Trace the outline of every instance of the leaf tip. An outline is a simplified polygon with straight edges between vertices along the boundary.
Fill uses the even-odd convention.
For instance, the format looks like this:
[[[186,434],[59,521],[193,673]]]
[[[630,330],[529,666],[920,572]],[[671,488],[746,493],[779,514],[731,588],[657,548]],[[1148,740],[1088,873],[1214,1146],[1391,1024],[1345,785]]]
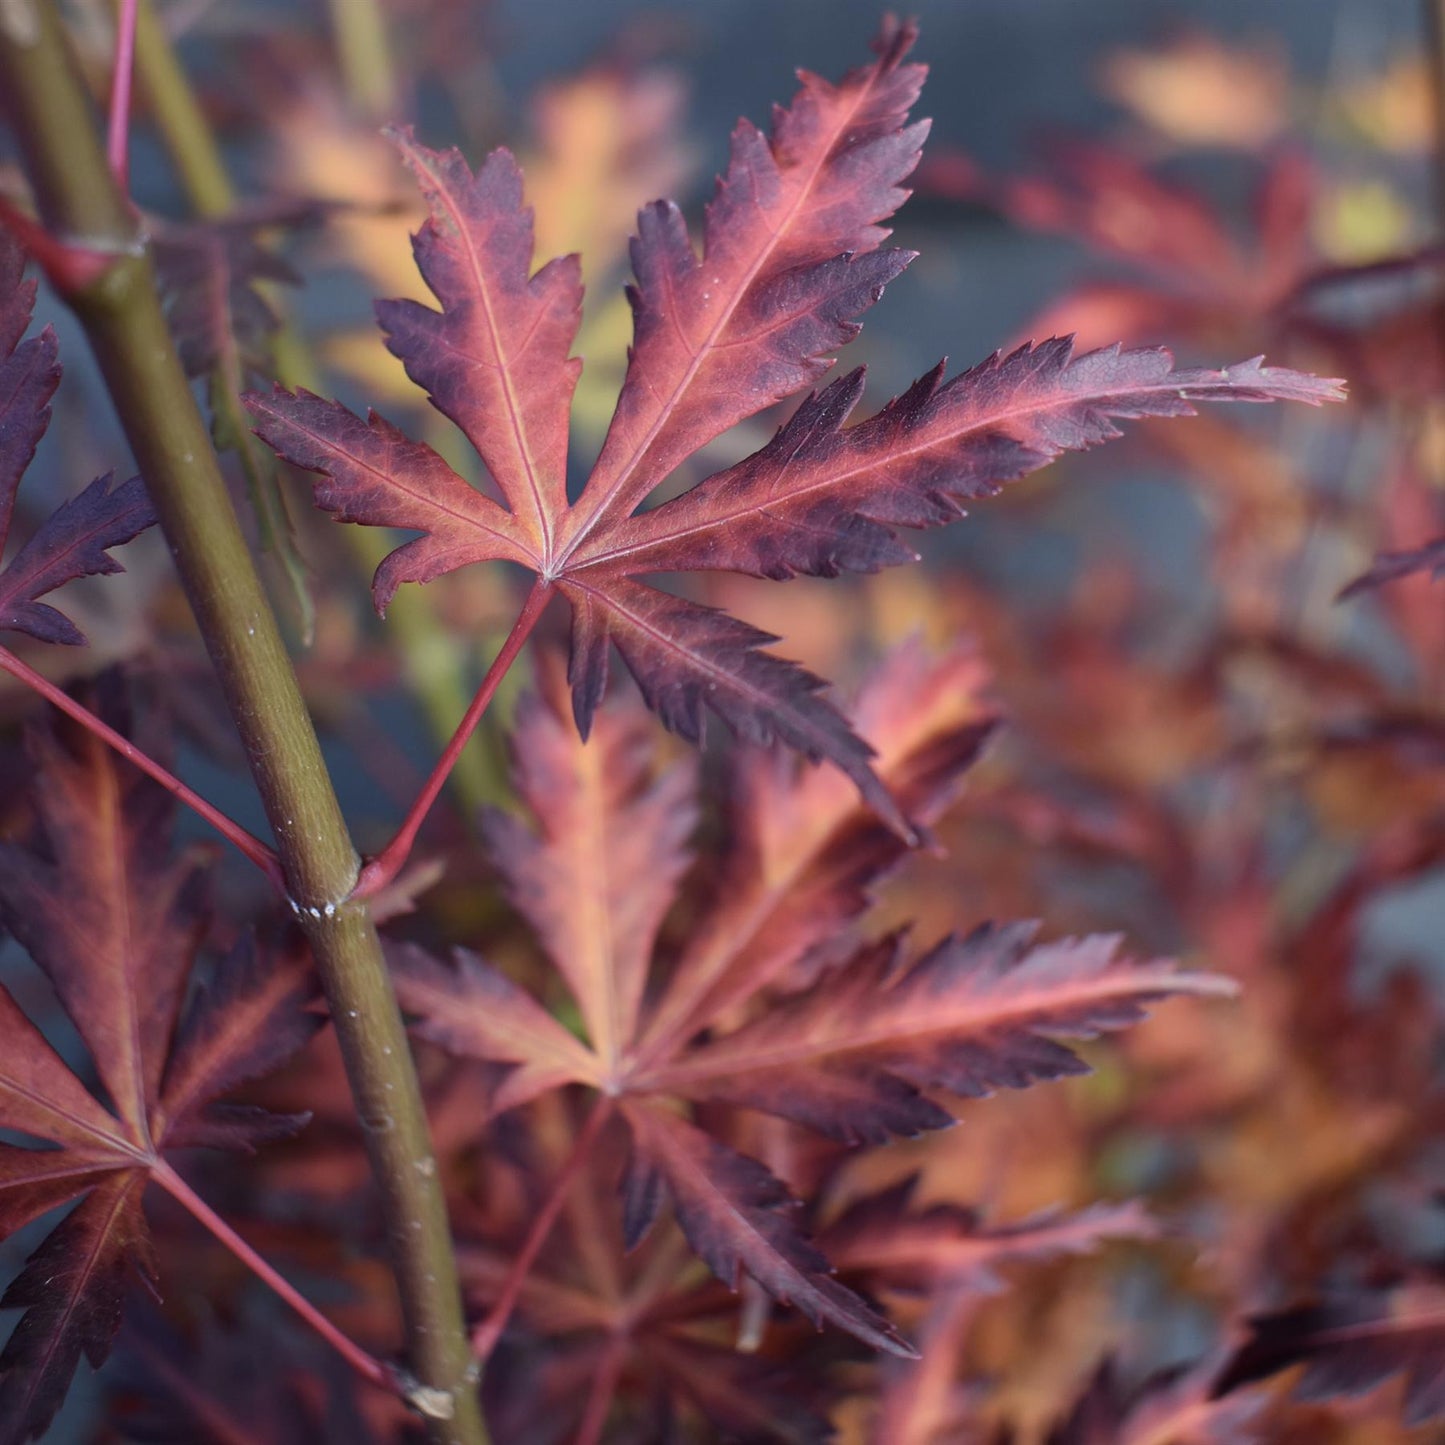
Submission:
[[[888,11],[882,17],[877,35],[870,43],[872,49],[879,57],[879,69],[886,72],[898,66],[915,45],[919,34],[919,25],[916,19],[899,17],[896,12]]]

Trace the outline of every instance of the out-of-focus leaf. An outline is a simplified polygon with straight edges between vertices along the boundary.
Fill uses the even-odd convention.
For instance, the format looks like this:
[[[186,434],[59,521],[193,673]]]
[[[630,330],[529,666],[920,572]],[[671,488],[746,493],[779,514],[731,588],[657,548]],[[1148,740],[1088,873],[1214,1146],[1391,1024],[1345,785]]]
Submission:
[[[1300,1399],[1318,1400],[1363,1393],[1396,1374],[1405,1376],[1405,1417],[1408,1424],[1417,1425],[1445,1414],[1445,1300],[1436,1286],[1405,1287],[1391,1294],[1346,1296],[1252,1320],[1249,1337],[1218,1382],[1220,1393],[1301,1363],[1305,1367],[1295,1390]]]
[[[0,1125],[44,1145],[0,1144],[0,1238],[70,1199],[82,1201],[42,1242],[0,1300],[0,1306],[24,1311],[0,1357],[0,1440],[9,1445],[40,1437],[58,1408],[82,1353],[97,1368],[110,1351],[132,1267],[155,1285],[156,1266],[140,1203],[145,1184],[166,1149],[200,1144],[243,1149],[293,1131],[306,1121],[214,1102],[233,1086],[281,1063],[313,1034],[321,1020],[302,1008],[314,991],[307,957],[242,954],[224,964],[215,988],[197,994],[181,1019],[187,981],[205,928],[197,864],[170,858],[171,798],[156,784],[129,768],[89,732],[69,744],[44,736],[34,744],[40,835],[32,846],[0,844],[0,919],[45,973],[85,1045],[104,1091],[104,1103],[90,1093],[4,990],[0,990],[0,1016],[8,1042],[0,1068]]]
[[[710,711],[745,741],[779,742],[840,767],[905,838],[913,834],[870,765],[870,750],[823,695],[821,678],[765,650],[772,635],[636,579],[642,574],[727,569],[774,577],[872,570],[913,559],[893,528],[938,526],[961,515],[962,505],[1060,455],[1116,436],[1114,418],[1188,415],[1197,401],[1337,400],[1340,384],[1250,361],[1220,370],[1175,369],[1166,351],[1106,349],[1078,356],[1060,339],[993,358],[946,383],[941,365],[868,421],[844,428],[863,390],[861,369],[809,397],[764,449],[651,511],[637,511],[673,472],[730,428],[816,382],[912,253],[882,245],[920,151],[927,124],[907,121],[924,69],[907,61],[915,28],[888,20],[874,43],[877,59],[833,85],[807,73],[792,107],[776,110],[770,136],[742,122],[706,215],[699,255],[676,206],[660,201],[643,209],[633,250],[634,341],[616,410],[596,462],[575,504],[566,498],[568,412],[580,364],[569,356],[581,315],[580,267],[571,257],[532,270],[534,230],[511,154],[495,151],[474,175],[458,153],[431,152],[404,133],[397,138],[431,211],[415,242],[418,265],[441,311],[408,300],[379,303],[390,349],[477,450],[503,503],[496,506],[426,449],[374,416],[364,422],[339,404],[284,390],[247,399],[259,434],[287,459],[321,475],[316,500],[343,520],[421,531],[378,568],[373,591],[382,610],[401,581],[426,581],[474,561],[514,560],[567,597],[573,617],[570,677],[575,718],[585,737],[605,690],[614,645],[666,726],[697,742]]]
[[[132,539],[152,524],[155,516],[138,477],[114,487],[109,476],[98,479],[48,517],[0,572],[0,628],[24,632],[46,642],[79,645],[86,639],[64,615],[39,599],[75,578],[123,571],[108,550]],[[6,548],[18,485],[50,421],[50,400],[60,379],[54,332],[48,327],[38,336],[22,341],[29,325],[35,288],[22,280],[23,253],[7,232],[0,231],[0,554]]]

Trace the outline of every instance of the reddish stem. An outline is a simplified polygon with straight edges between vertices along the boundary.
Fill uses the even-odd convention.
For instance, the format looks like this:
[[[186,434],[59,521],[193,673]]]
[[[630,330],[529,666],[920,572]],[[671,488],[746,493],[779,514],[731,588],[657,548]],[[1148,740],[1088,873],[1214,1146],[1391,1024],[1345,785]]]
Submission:
[[[163,1159],[152,1165],[152,1178],[243,1263],[295,1310],[297,1314],[334,1348],[357,1373],[372,1384],[393,1394],[403,1394],[398,1379],[390,1369],[342,1332],[270,1265],[192,1190],[182,1177]]]
[[[388,885],[406,863],[418,833],[457,760],[490,703],[500,683],[541,616],[553,593],[553,583],[537,578],[510,633],[486,673],[464,717],[395,835],[380,853],[365,862],[351,896],[354,901],[369,898]]]
[[[604,1428],[621,1373],[626,1345],[625,1336],[616,1336],[610,1340],[604,1348],[595,1373],[575,1445],[598,1445]]]
[[[535,1219],[523,1246],[510,1267],[497,1300],[491,1311],[472,1334],[472,1348],[478,1359],[485,1362],[498,1342],[509,1320],[533,1262],[548,1237],[573,1183],[589,1156],[592,1148],[611,1112],[611,1099],[600,1098],[574,1141],[573,1148],[554,1181],[549,1196]]]
[[[65,296],[83,289],[97,279],[115,259],[113,255],[81,247],[69,246],[57,240],[37,221],[0,194],[0,228],[9,231],[39,265],[59,293]]]
[[[138,0],[121,0],[118,18],[107,133],[107,155],[111,172],[122,194],[129,196],[128,157],[129,135]]]
[[[259,868],[284,897],[285,883],[277,857],[273,850],[196,793],[148,755],[4,647],[0,645],[0,669],[14,676],[102,740],[208,822]]]

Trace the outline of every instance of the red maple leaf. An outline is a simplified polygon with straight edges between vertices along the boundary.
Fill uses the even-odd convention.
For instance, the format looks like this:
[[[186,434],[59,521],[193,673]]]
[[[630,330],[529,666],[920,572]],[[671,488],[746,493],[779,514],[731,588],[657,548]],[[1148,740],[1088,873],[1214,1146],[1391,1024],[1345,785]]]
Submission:
[[[850,1144],[918,1134],[953,1122],[941,1096],[978,1096],[1086,1071],[1066,1042],[1124,1027],[1172,992],[1229,992],[1226,981],[1122,958],[1112,937],[1033,944],[1033,925],[992,926],[915,953],[897,936],[841,948],[874,883],[906,853],[906,846],[835,773],[780,773],[776,754],[745,754],[732,837],[675,959],[657,949],[659,930],[688,866],[687,842],[694,820],[691,760],[663,767],[646,714],[634,698],[614,698],[597,711],[593,740],[584,745],[566,715],[561,687],[522,702],[514,741],[516,789],[531,819],[495,814],[487,826],[495,866],[576,1004],[581,1036],[564,1027],[535,997],[475,954],[459,949],[449,966],[407,943],[392,949],[399,994],[422,1036],[453,1052],[507,1067],[491,1101],[498,1112],[570,1083],[590,1086],[615,1104],[631,1132],[632,1154],[624,1185],[624,1234],[635,1245],[668,1198],[693,1249],[732,1286],[745,1271],[775,1297],[887,1351],[910,1352],[883,1318],[840,1282],[794,1220],[795,1199],[769,1169],[688,1119],[688,1105],[723,1103],[771,1113]],[[858,705],[878,744],[878,775],[915,818],[933,820],[952,799],[991,722],[977,698],[984,673],[968,652],[930,662],[911,647],[878,672]]]
[[[113,487],[109,476],[98,478],[44,521],[0,572],[0,628],[24,632],[49,643],[84,644],[84,637],[71,621],[38,599],[77,577],[123,571],[107,550],[130,540],[156,520],[139,477]],[[48,325],[39,335],[22,341],[33,310],[35,284],[22,281],[23,253],[8,233],[0,231],[0,555],[8,538],[18,486],[50,421],[49,402],[60,380],[55,334]]]
[[[321,1020],[301,1007],[313,993],[306,955],[272,958],[245,946],[220,966],[215,983],[185,1003],[193,963],[205,932],[199,861],[169,854],[171,801],[161,788],[123,764],[93,734],[79,734],[70,745],[45,734],[35,740],[37,847],[0,844],[0,918],[45,973],[89,1054],[103,1095],[92,1093],[4,989],[0,989],[0,1127],[27,1135],[35,1144],[0,1143],[0,1239],[68,1200],[81,1201],[47,1236],[0,1300],[0,1308],[24,1310],[0,1357],[0,1442],[9,1445],[36,1437],[48,1426],[82,1354],[99,1367],[118,1329],[125,1286],[135,1271],[154,1287],[157,1272],[141,1202],[148,1181],[172,1178],[164,1151],[195,1146],[242,1148],[291,1132],[305,1119],[214,1102],[234,1086],[279,1064],[309,1037]]]
[[[1294,1392],[1302,1400],[1322,1400],[1361,1394],[1394,1375],[1405,1375],[1403,1422],[1412,1427],[1445,1415],[1445,1301],[1437,1283],[1409,1283],[1385,1295],[1362,1290],[1250,1320],[1248,1337],[1217,1383],[1216,1390],[1221,1396],[1242,1383],[1263,1379],[1293,1365],[1306,1365]]]
[[[1435,580],[1445,575],[1445,537],[1439,537],[1415,549],[1382,552],[1377,555],[1372,565],[1365,573],[1351,581],[1339,594],[1340,601],[1386,585],[1402,578],[1428,572]]]
[[[1198,401],[1338,398],[1339,384],[1251,361],[1220,370],[1176,368],[1163,349],[1074,353],[1067,339],[1020,348],[945,381],[942,364],[868,420],[846,426],[864,388],[861,368],[806,398],[766,447],[672,500],[639,512],[661,483],[724,431],[809,387],[860,328],[856,319],[914,257],[883,244],[928,127],[906,121],[925,70],[906,61],[915,28],[889,22],[875,43],[877,59],[834,85],[808,73],[791,107],[777,109],[769,137],[742,121],[705,217],[700,255],[675,204],[660,201],[643,209],[633,247],[635,337],[625,381],[601,452],[575,504],[566,495],[568,413],[581,362],[569,356],[581,313],[580,266],[569,256],[532,273],[533,228],[515,161],[497,150],[474,176],[458,152],[433,153],[403,132],[397,138],[432,212],[414,241],[417,263],[442,310],[402,300],[377,307],[391,350],[480,454],[496,496],[467,484],[437,453],[371,413],[366,420],[306,391],[248,398],[257,433],[294,464],[322,474],[315,500],[341,520],[419,532],[378,567],[373,594],[382,611],[402,581],[424,582],[469,563],[507,559],[538,577],[527,624],[555,589],[572,604],[572,710],[585,736],[604,693],[614,643],[665,725],[698,741],[709,709],[747,741],[781,742],[842,767],[881,815],[907,836],[910,830],[870,764],[871,750],[825,697],[818,677],[764,649],[776,638],[638,578],[716,568],[778,578],[873,570],[914,558],[894,529],[937,526],[962,515],[964,505],[1060,455],[1116,436],[1115,419],[1190,414]]]

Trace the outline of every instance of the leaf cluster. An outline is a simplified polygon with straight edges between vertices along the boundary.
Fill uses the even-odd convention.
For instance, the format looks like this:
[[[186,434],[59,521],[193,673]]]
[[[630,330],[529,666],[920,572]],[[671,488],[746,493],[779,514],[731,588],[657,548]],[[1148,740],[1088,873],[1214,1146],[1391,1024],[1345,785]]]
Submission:
[[[1265,158],[1244,221],[1115,145],[1071,143],[1042,175],[985,181],[959,152],[923,170],[913,26],[885,23],[870,61],[835,83],[810,74],[766,132],[743,121],[698,225],[670,201],[644,203],[630,249],[633,336],[610,412],[607,307],[583,309],[580,259],[534,261],[534,236],[585,235],[590,291],[603,292],[620,194],[678,168],[674,112],[620,65],[556,97],[527,171],[503,148],[473,165],[398,128],[390,138],[422,199],[413,255],[430,297],[378,304],[386,347],[431,404],[385,418],[294,387],[240,394],[275,371],[272,221],[385,227],[385,206],[244,207],[226,221],[162,229],[174,331],[248,480],[262,546],[281,549],[319,637],[302,670],[312,705],[375,778],[378,813],[410,766],[379,725],[398,694],[517,614],[508,580],[526,573],[532,590],[471,710],[508,719],[480,816],[437,809],[412,874],[384,849],[362,875],[416,1047],[495,1437],[533,1441],[845,1440],[885,1445],[1427,1440],[1441,1413],[1438,1229],[1439,1012],[1416,942],[1381,961],[1378,918],[1444,860],[1439,600],[1420,573],[1439,566],[1434,402],[1419,318],[1334,307],[1433,274],[1421,256],[1360,268],[1320,254],[1323,173],[1290,150]],[[104,1360],[137,1275],[164,1301],[132,1317],[111,1383],[111,1438],[407,1440],[405,1376],[362,1128],[286,910],[229,886],[217,915],[195,851],[173,847],[168,802],[87,734],[32,727],[23,776],[0,797],[0,921],[47,979],[7,971],[0,1084],[0,1234],[35,1227],[40,1241],[0,1302],[22,1313],[0,1361],[0,1441],[44,1432],[80,1359]],[[1045,307],[1029,338],[951,376],[943,362],[876,409],[834,360],[912,257],[886,230],[912,182],[1080,240],[1114,269]],[[45,642],[82,639],[41,597],[71,578],[116,568],[107,552],[151,521],[139,483],[99,482],[39,526],[0,576],[1,619]],[[1135,420],[1159,490],[1199,498],[1200,575],[1127,553],[1131,494],[1082,462],[1057,493],[1008,483],[1116,438]],[[24,340],[33,297],[10,250],[0,254],[0,535],[59,380],[50,332]],[[1172,424],[1204,402],[1336,401],[1340,384],[1256,359],[1210,370],[1134,343],[1163,333],[1207,355],[1284,351],[1296,365],[1364,374],[1371,417],[1322,420],[1308,449],[1264,418]],[[411,652],[355,625],[347,570],[301,567],[272,492],[285,479],[242,419],[303,481],[372,569],[372,598]],[[315,1341],[277,1325],[237,1273],[263,1249],[302,1279]],[[298,89],[283,128],[299,164],[371,143]],[[995,497],[963,536],[963,564],[920,583],[907,538]],[[1055,528],[1093,557],[1041,602],[1031,541]],[[587,168],[598,103],[637,131]],[[256,1248],[215,1218],[230,1260],[175,1214],[205,1219],[212,1191]],[[1356,476],[1366,424],[1385,454],[1383,501]],[[1388,645],[1364,645],[1331,600],[1342,587]],[[1228,65],[1229,51],[1187,48],[1150,65]],[[535,632],[530,686],[497,685]],[[350,260],[400,285],[355,231]],[[709,714],[738,745],[699,757]],[[215,1150],[261,1150],[241,1171],[207,1164]],[[1387,554],[1352,586],[1381,529]],[[863,679],[843,703],[822,678]],[[771,610],[757,581],[791,584]],[[307,550],[342,552],[302,523]],[[376,391],[404,408],[399,372]]]

